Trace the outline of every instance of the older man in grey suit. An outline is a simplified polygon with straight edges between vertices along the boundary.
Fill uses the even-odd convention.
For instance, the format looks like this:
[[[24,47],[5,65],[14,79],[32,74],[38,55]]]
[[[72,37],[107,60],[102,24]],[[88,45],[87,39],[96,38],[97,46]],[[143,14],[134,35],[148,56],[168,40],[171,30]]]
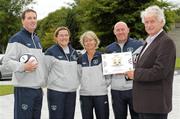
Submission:
[[[139,118],[142,119],[167,119],[168,115],[168,114],[172,109],[172,92],[173,76],[175,64],[176,54],[176,49],[174,44],[170,37],[169,38],[163,29],[163,27],[165,23],[165,19],[163,11],[157,6],[150,6],[142,12],[141,13],[142,22],[144,23],[146,32],[148,33],[148,36],[146,40],[146,44],[140,54],[135,70],[127,72],[127,76],[132,79],[134,79],[133,84],[133,102],[134,110],[139,113]]]

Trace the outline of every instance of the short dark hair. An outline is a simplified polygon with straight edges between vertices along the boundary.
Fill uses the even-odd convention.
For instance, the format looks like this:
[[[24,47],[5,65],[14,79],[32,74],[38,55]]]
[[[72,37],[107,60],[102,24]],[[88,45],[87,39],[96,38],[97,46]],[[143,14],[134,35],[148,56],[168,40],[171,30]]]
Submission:
[[[31,9],[27,9],[24,11],[23,12],[21,16],[22,17],[20,18],[24,20],[25,18],[25,14],[29,12],[34,12],[36,15],[37,17],[37,12],[35,10]]]

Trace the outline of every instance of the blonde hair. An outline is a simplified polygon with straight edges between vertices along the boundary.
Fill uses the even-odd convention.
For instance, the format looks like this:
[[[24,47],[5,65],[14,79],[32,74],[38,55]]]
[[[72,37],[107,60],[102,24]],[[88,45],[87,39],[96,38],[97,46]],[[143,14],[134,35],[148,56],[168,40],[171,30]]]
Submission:
[[[97,49],[100,43],[100,41],[96,34],[92,31],[87,31],[83,33],[80,37],[80,41],[81,45],[85,48],[84,44],[84,40],[86,37],[94,39],[96,43],[96,47]]]

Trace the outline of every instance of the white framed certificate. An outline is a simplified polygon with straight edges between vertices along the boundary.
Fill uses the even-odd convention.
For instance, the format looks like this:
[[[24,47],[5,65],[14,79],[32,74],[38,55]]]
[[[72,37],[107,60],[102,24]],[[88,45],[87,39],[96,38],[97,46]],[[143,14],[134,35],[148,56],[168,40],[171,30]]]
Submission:
[[[121,53],[116,53],[106,54],[102,54],[102,61],[103,71],[103,75],[113,74],[122,73],[126,72],[127,71],[133,70],[133,66],[132,53],[130,52],[123,52]]]

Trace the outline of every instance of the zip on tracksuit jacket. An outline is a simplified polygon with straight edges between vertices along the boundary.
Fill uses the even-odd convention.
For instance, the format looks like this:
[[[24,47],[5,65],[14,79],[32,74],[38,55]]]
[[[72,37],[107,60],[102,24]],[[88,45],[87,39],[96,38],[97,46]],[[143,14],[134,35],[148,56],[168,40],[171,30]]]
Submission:
[[[108,87],[110,83],[110,79],[107,75],[107,77],[103,76],[102,65],[102,61],[101,54],[100,52],[96,52],[92,60],[90,62],[88,59],[87,53],[84,53],[81,57],[80,56],[78,60],[78,64],[80,79],[80,85],[81,83],[80,90],[80,95],[87,96],[107,95],[108,91],[107,92],[107,87]]]
[[[44,56],[42,52],[42,48],[39,39],[35,33],[31,33],[26,30],[27,29],[22,28],[22,30],[18,32],[13,36],[9,40],[5,55],[3,59],[3,65],[9,70],[13,71],[13,73],[12,80],[15,87],[28,87],[37,89],[38,88],[45,86],[44,73]],[[24,54],[31,54],[35,56],[38,62],[38,66],[36,70],[32,72],[30,72],[24,71],[23,63],[19,62],[19,58]]]
[[[75,49],[73,49],[70,45],[68,46],[70,50],[70,54],[69,55],[65,54],[62,48],[57,44],[47,49],[46,53],[45,51],[46,60],[46,64],[48,68],[48,73],[47,88],[50,89],[58,91],[67,92],[72,92],[76,91],[79,85],[78,73],[77,68],[77,63],[78,55]]]
[[[139,54],[142,48],[143,42],[137,40],[131,39],[133,38],[128,38],[127,42],[124,45],[122,49],[121,49],[120,45],[116,42],[111,43],[111,44],[106,47],[106,53],[113,53],[126,52],[130,52],[128,51],[132,52],[133,57],[133,61],[134,63],[137,61],[134,61],[138,58],[137,57]],[[116,90],[128,90],[132,89],[132,80],[128,80],[128,82],[125,78],[124,75],[112,75],[111,88],[111,89]]]

